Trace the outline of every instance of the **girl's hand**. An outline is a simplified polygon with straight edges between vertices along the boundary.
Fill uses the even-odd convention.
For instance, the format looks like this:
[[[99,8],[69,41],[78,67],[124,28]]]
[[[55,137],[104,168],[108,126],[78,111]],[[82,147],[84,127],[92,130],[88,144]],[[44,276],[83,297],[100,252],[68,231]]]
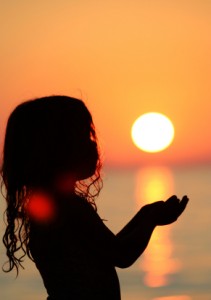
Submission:
[[[172,223],[175,222],[185,209],[186,206],[189,200],[187,196],[184,196],[181,201],[175,195],[171,197],[166,201],[158,201],[151,204],[145,205],[142,209],[142,211],[146,213],[145,214],[146,218],[150,218],[156,226],[157,225],[167,225]]]

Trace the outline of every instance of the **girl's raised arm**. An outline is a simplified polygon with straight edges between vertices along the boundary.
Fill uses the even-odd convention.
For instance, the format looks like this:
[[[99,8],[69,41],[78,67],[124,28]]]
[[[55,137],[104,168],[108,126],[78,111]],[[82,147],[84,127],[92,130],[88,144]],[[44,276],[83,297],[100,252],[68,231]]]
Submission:
[[[173,196],[166,201],[160,201],[149,204],[141,208],[140,210],[124,228],[116,235],[111,232],[108,227],[104,224],[99,216],[88,203],[78,203],[78,211],[75,212],[75,217],[77,220],[78,234],[83,234],[90,248],[91,247],[96,254],[108,260],[118,267],[122,268],[126,268],[133,264],[143,252],[147,246],[153,231],[157,225],[165,225],[174,222],[184,210],[189,199],[185,196],[181,201],[175,196]]]

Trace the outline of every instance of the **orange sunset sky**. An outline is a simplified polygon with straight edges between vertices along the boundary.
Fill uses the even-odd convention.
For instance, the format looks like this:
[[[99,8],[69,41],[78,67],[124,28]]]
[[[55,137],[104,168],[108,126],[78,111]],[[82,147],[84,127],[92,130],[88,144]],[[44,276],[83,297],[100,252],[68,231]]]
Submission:
[[[112,165],[125,166],[155,163],[176,164],[210,162],[211,156],[211,0],[155,0],[149,1],[125,0],[89,1],[85,0],[69,1],[65,0],[43,1],[18,0],[20,1],[1,1],[0,18],[0,33],[1,39],[0,60],[0,143],[2,148],[6,119],[13,108],[20,102],[29,98],[53,94],[67,94],[84,99],[92,113],[104,151],[106,162]],[[156,154],[145,153],[137,149],[132,142],[130,132],[132,124],[139,115],[151,111],[165,113],[172,121],[175,127],[175,139],[172,145],[164,151]]]

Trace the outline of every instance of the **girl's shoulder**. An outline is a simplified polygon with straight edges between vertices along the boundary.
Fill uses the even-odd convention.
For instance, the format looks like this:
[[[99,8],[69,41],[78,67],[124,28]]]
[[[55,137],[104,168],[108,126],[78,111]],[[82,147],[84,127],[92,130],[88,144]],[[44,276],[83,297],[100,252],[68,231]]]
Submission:
[[[92,205],[83,197],[76,194],[62,195],[64,194],[46,194],[31,200],[30,215],[31,225],[35,228],[44,232],[44,231],[61,229],[61,227],[74,226],[84,223],[89,220],[98,216]]]
[[[89,216],[91,215],[95,215],[96,213],[92,205],[88,201],[87,199],[79,195],[75,194],[71,195],[69,195],[62,197],[56,198],[58,213],[61,217],[63,217],[67,216],[68,219],[72,218],[72,219]]]

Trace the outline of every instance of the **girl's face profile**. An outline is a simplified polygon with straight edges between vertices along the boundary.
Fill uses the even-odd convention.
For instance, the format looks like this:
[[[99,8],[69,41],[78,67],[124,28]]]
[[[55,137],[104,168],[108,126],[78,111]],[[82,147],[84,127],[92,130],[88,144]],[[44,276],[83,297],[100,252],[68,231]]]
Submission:
[[[17,185],[50,185],[58,175],[63,174],[62,178],[67,178],[67,170],[70,174],[69,179],[70,183],[85,179],[95,174],[99,159],[98,146],[91,114],[81,100],[64,96],[49,96],[51,97],[41,98],[24,102],[16,108],[10,117],[8,127],[5,145],[5,175],[7,171],[14,174],[8,174],[8,179],[17,179]],[[64,179],[65,183],[68,180]],[[16,149],[15,154],[13,150]]]
[[[83,155],[80,162],[82,164],[77,167],[79,168],[74,171],[70,170],[66,170],[56,175],[54,182],[54,186],[60,191],[67,192],[73,192],[76,181],[78,181],[86,179],[94,175],[97,166],[98,158],[97,145],[95,141],[90,140],[89,143],[89,147],[87,147],[87,154],[84,158]]]
[[[71,177],[76,181],[83,180],[94,175],[97,165],[99,158],[98,147],[97,142],[93,140],[89,137],[84,138],[84,140],[82,135],[81,137],[81,141],[75,145],[70,143],[68,147],[60,144],[64,151],[61,156],[63,157],[62,162],[58,168],[56,175],[62,175],[66,177],[67,174],[71,174]],[[59,149],[58,154],[62,152]],[[54,154],[57,156],[57,153]]]

